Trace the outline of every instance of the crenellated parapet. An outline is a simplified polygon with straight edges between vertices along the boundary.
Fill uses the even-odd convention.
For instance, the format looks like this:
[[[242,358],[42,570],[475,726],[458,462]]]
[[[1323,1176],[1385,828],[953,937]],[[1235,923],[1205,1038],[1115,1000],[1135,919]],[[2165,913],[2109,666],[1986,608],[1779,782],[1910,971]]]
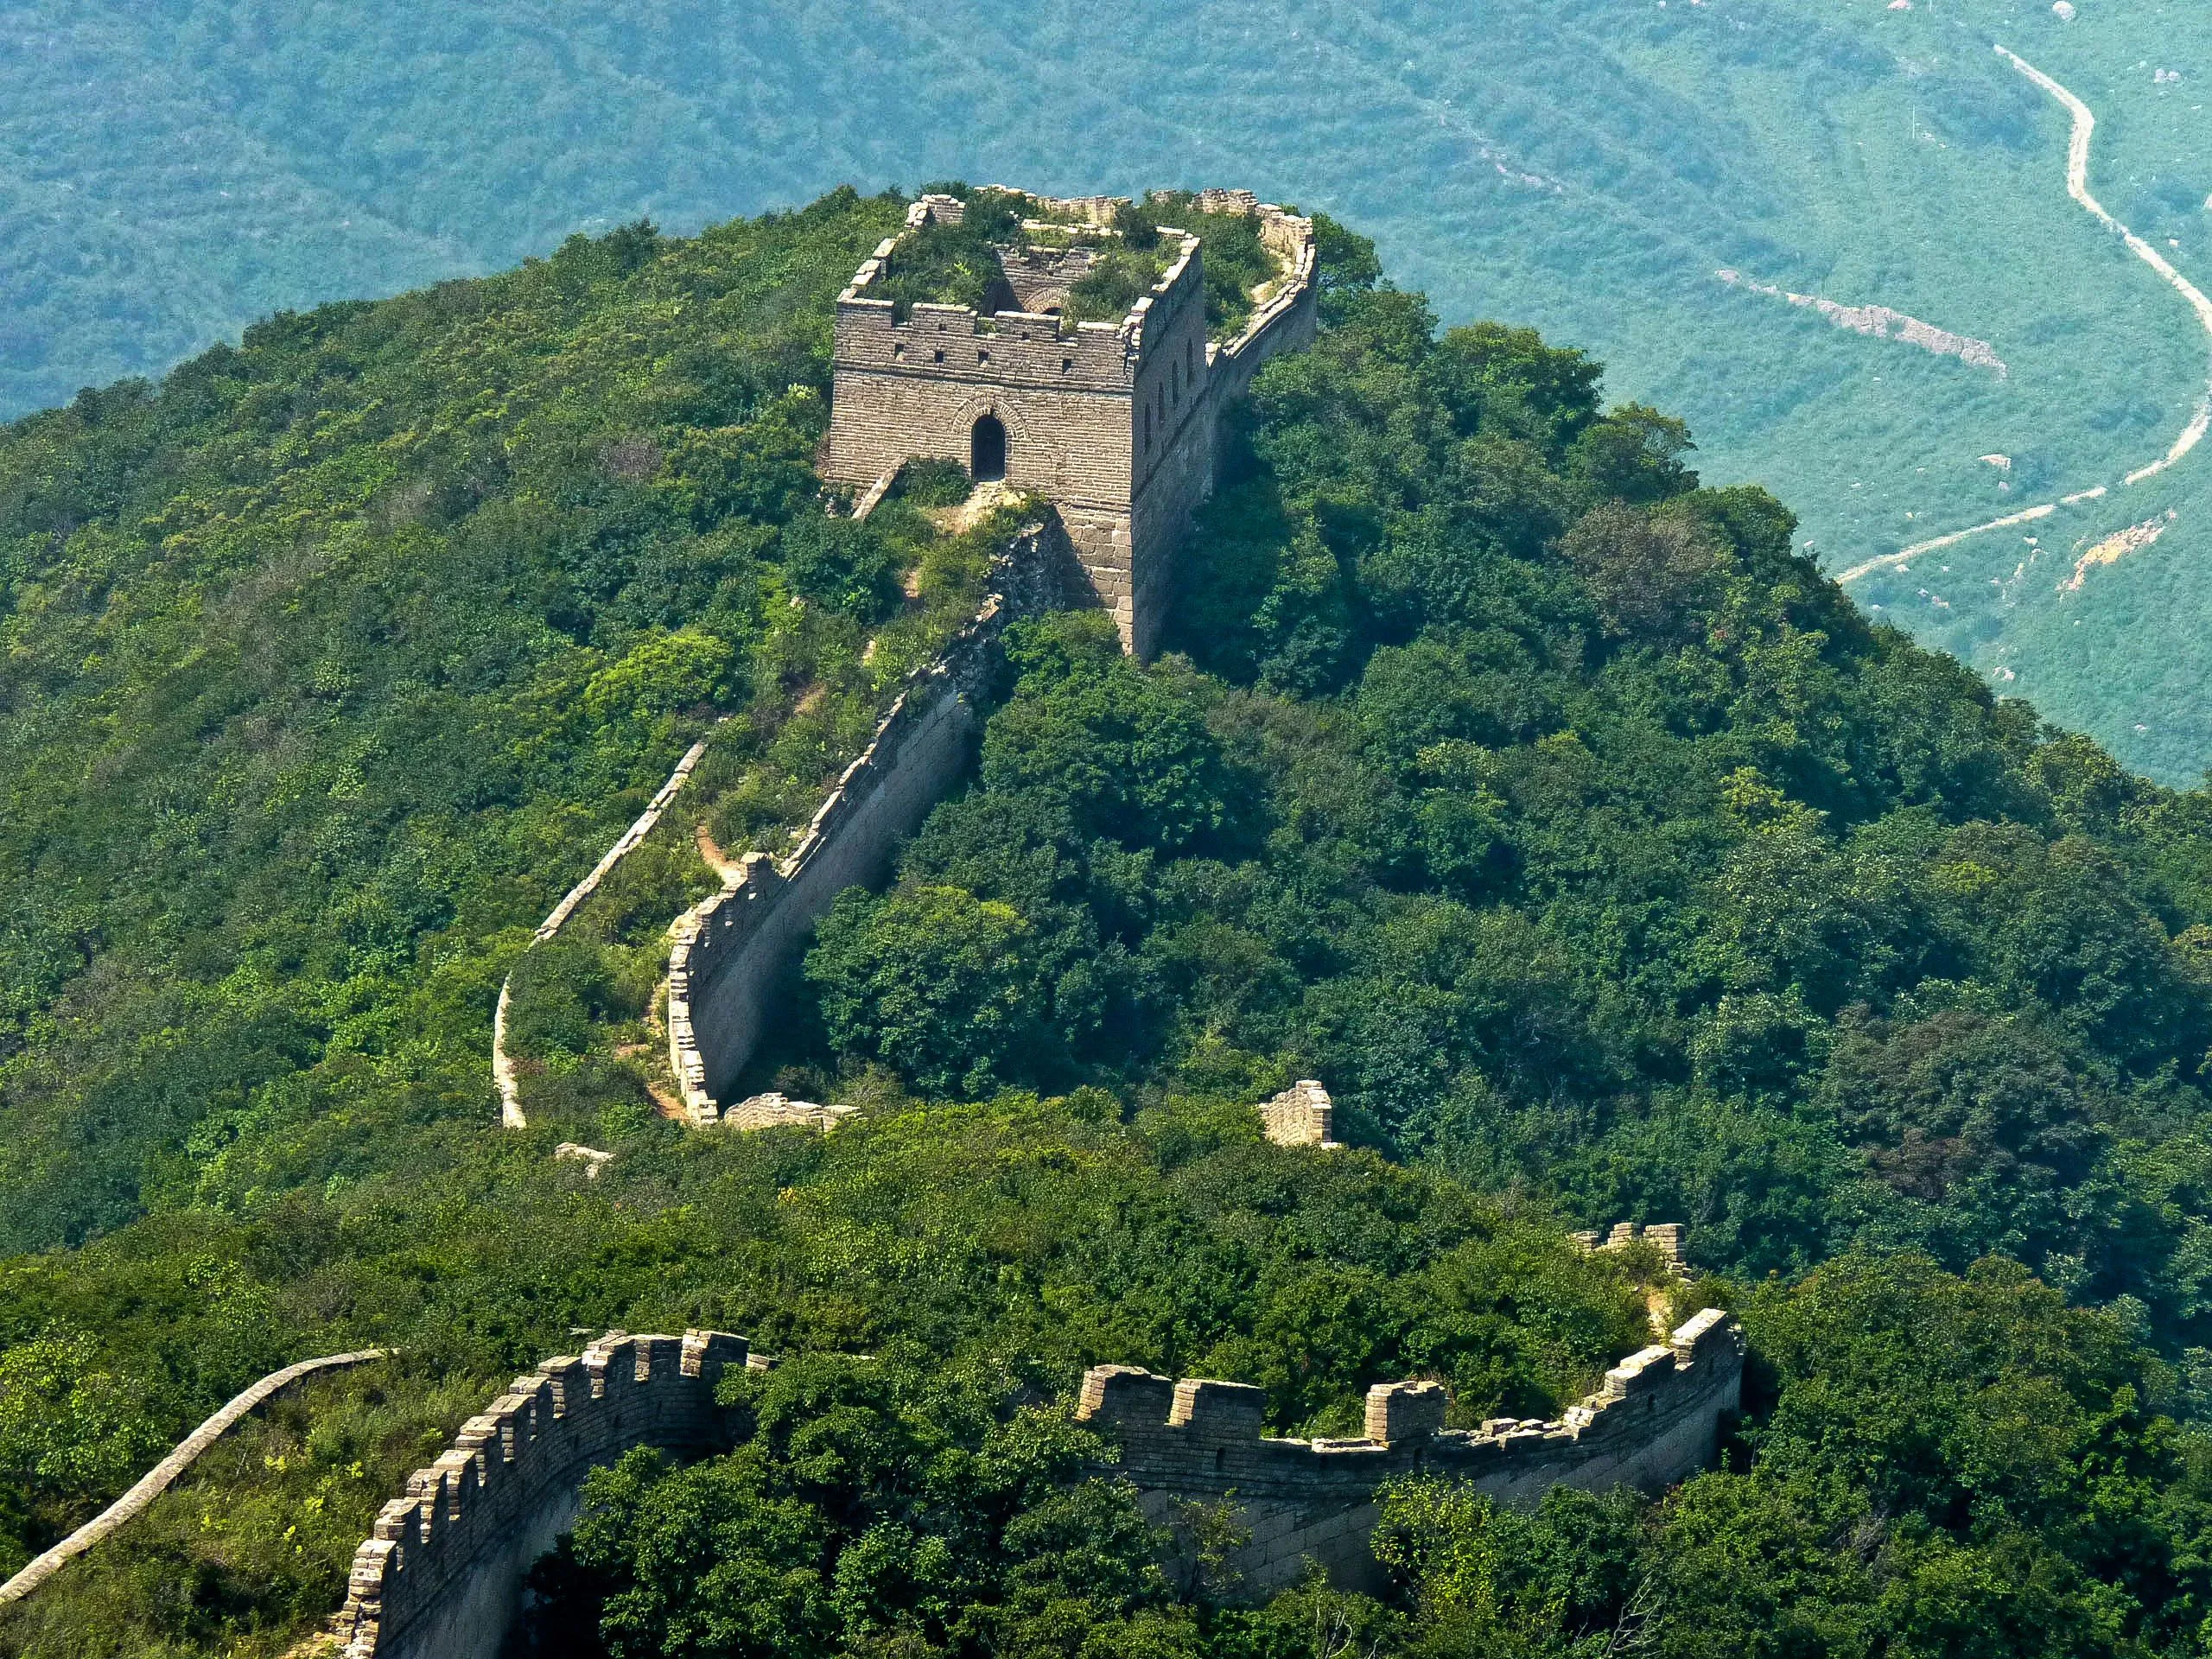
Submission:
[[[995,674],[1000,637],[1011,620],[1066,607],[1082,597],[1074,556],[1058,519],[1049,515],[1020,531],[994,565],[990,596],[935,662],[912,675],[878,725],[870,741],[823,798],[791,853],[779,861],[757,852],[741,860],[739,878],[685,913],[672,925],[666,1019],[671,1064],[687,1121],[699,1127],[765,1128],[785,1123],[829,1128],[839,1109],[755,1096],[725,1116],[722,1103],[759,1045],[773,998],[804,953],[816,924],[845,887],[878,884],[888,874],[897,849],[966,772],[981,728],[977,703]]]
[[[1134,1484],[1148,1514],[1166,1520],[1179,1501],[1225,1499],[1238,1506],[1250,1538],[1230,1562],[1255,1594],[1297,1579],[1310,1556],[1345,1585],[1369,1583],[1376,1569],[1368,1547],[1383,1484],[1416,1473],[1458,1478],[1511,1505],[1532,1504],[1550,1487],[1660,1489],[1694,1474],[1713,1460],[1722,1421],[1739,1408],[1744,1344],[1738,1325],[1711,1308],[1607,1371],[1602,1387],[1554,1421],[1493,1419],[1471,1430],[1446,1428],[1449,1399],[1440,1383],[1416,1379],[1370,1388],[1360,1439],[1304,1440],[1266,1436],[1264,1390],[1245,1383],[1167,1377],[1122,1364],[1094,1367],[1084,1375],[1074,1415],[1118,1449],[1113,1471]],[[574,1524],[586,1475],[643,1445],[695,1456],[727,1449],[739,1426],[715,1396],[728,1371],[762,1364],[736,1336],[695,1330],[682,1336],[611,1336],[518,1378],[385,1505],[353,1560],[345,1605],[333,1623],[346,1659],[437,1659],[495,1652],[517,1612],[529,1567]]]
[[[470,1419],[445,1452],[410,1477],[404,1495],[387,1502],[354,1558],[345,1605],[334,1624],[346,1659],[447,1659],[447,1656],[495,1653],[515,1613],[528,1567],[574,1522],[585,1475],[641,1445],[694,1455],[722,1448],[731,1438],[728,1416],[714,1398],[722,1375],[749,1363],[747,1340],[721,1332],[696,1331],[676,1336],[610,1336],[575,1356],[550,1359]]]
[[[966,306],[916,303],[903,309],[883,294],[904,239],[934,224],[964,223],[966,205],[931,196],[912,204],[905,231],[878,244],[837,300],[830,425],[818,461],[825,480],[863,490],[913,457],[948,460],[1051,500],[1059,510],[1094,594],[1115,618],[1126,647],[1147,656],[1159,638],[1175,585],[1173,562],[1214,480],[1219,413],[1273,355],[1311,343],[1316,328],[1316,262],[1313,222],[1239,191],[1207,191],[1198,200],[1203,211],[1253,216],[1280,270],[1255,296],[1255,311],[1234,340],[1210,340],[1200,239],[1181,229],[1162,227],[1171,263],[1118,321],[1066,322],[1060,315],[1071,290],[1113,239],[1121,198],[1046,199],[1045,210],[1084,226],[1069,238],[1070,223],[1034,225],[1057,235],[1001,251],[988,315]]]
[[[1310,1554],[1343,1584],[1366,1583],[1375,1570],[1367,1544],[1377,1516],[1376,1493],[1389,1480],[1421,1473],[1461,1479],[1508,1504],[1529,1505],[1556,1484],[1602,1491],[1620,1484],[1655,1491],[1710,1465],[1724,1420],[1740,1408],[1744,1342],[1739,1326],[1721,1310],[1708,1309],[1607,1371],[1602,1387],[1554,1420],[1492,1419],[1472,1429],[1446,1428],[1447,1397],[1440,1383],[1419,1381],[1376,1385],[1369,1393],[1363,1438],[1336,1440],[1278,1439],[1263,1435],[1264,1391],[1249,1385],[1200,1379],[1176,1381],[1125,1365],[1095,1367],[1084,1377],[1077,1417],[1120,1446],[1118,1470],[1139,1488],[1151,1513],[1165,1516],[1177,1500],[1231,1498],[1252,1537],[1233,1561],[1249,1588],[1261,1592],[1295,1580]]]

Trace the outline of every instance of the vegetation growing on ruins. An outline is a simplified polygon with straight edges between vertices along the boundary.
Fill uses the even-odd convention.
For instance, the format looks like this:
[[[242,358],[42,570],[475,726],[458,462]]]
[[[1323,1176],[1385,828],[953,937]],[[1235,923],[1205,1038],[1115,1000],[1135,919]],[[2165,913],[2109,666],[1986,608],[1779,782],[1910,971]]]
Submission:
[[[1105,245],[1090,270],[1070,287],[1063,315],[1065,321],[1120,321],[1135,303],[1166,274],[1169,263],[1167,251],[1155,234],[1149,246],[1141,248]]]
[[[639,1532],[588,1522],[549,1582],[572,1611],[545,1651],[1265,1656],[1806,1652],[2196,1654],[2212,1602],[2204,1057],[2212,1042],[2207,798],[2156,789],[1857,613],[1790,550],[1788,514],[1759,491],[1700,488],[1686,430],[1651,409],[1604,406],[1592,362],[1497,325],[1442,333],[1357,236],[1324,221],[1322,342],[1263,372],[1196,546],[1173,657],[1137,666],[1085,615],[1018,629],[975,787],[931,820],[888,894],[849,896],[822,932],[773,1080],[866,1109],[835,1136],[696,1135],[654,1116],[640,1058],[658,927],[707,876],[693,838],[770,846],[979,589],[991,535],[935,532],[929,474],[858,529],[823,516],[811,476],[833,294],[905,207],[849,194],[683,244],[632,227],[497,280],[278,321],[152,387],[122,386],[0,433],[0,1566],[50,1541],[240,1383],[300,1355],[397,1340],[402,1363],[318,1385],[330,1430],[284,1413],[0,1622],[0,1654],[276,1656],[338,1597],[337,1565],[391,1482],[498,1382],[589,1328],[731,1328],[796,1363],[756,1389],[761,1437],[692,1471],[631,1463],[597,1489]],[[1752,1408],[1726,1466],[1657,1504],[1567,1498],[1519,1518],[1420,1485],[1391,1500],[1389,1592],[1370,1601],[1308,1586],[1252,1609],[1208,1570],[1218,1517],[1191,1515],[1166,1567],[1058,1415],[1084,1364],[1110,1359],[1262,1383],[1278,1430],[1343,1431],[1371,1381],[1446,1377],[1461,1417],[1553,1409],[1644,1336],[1645,1262],[1574,1253],[1567,1224],[1672,1217],[1754,1341]],[[699,791],[556,947],[520,957],[528,930],[721,715]],[[1355,1149],[1330,1154],[1262,1143],[1249,1103],[1301,1074],[1328,1082]],[[516,960],[535,1127],[495,1130],[484,1067],[493,993]],[[550,1155],[563,1137],[615,1154],[595,1174]]]
[[[1065,1420],[1020,1410],[1002,1375],[829,1361],[734,1391],[760,1402],[761,1433],[734,1455],[671,1473],[645,1455],[595,1480],[572,1559],[549,1560],[540,1581],[557,1590],[537,1654],[808,1656],[874,1652],[1245,1659],[1452,1659],[1470,1654],[1568,1659],[1630,1650],[1669,1659],[1880,1652],[2002,1656],[2196,1653],[2212,1583],[2203,1561],[2212,1495],[2202,1460],[2141,1398],[2147,1376],[2123,1332],[2001,1263],[1954,1280],[1924,1262],[1848,1260],[1745,1301],[1745,1322],[1774,1367],[1757,1432],[1730,1450],[1730,1468],[1694,1478],[1662,1503],[1559,1489],[1528,1516],[1433,1478],[1388,1491],[1376,1542],[1389,1587],[1374,1599],[1309,1583],[1252,1607],[1222,1568],[1223,1517],[1190,1511],[1154,1534],[1122,1491],[1091,1478]]]
[[[944,192],[961,194],[968,207],[957,226],[936,221],[901,235],[901,240],[870,289],[874,296],[893,302],[896,318],[903,321],[916,302],[968,307],[985,315],[1003,308],[994,301],[994,290],[1005,288],[998,250],[1019,238],[1020,224],[1031,205],[1027,197],[1004,191],[972,191],[957,183]]]
[[[1166,190],[1117,212],[1112,239],[1086,238],[1099,254],[1092,270],[1071,286],[1062,314],[1067,321],[1119,321],[1167,270],[1174,252],[1159,237],[1161,225],[1173,226],[1200,238],[1210,337],[1230,340],[1240,333],[1255,308],[1255,292],[1281,276],[1279,260],[1261,241],[1256,220],[1237,214],[1200,212],[1193,192]],[[957,195],[966,206],[959,226],[933,223],[906,234],[869,290],[877,297],[892,301],[901,321],[914,302],[967,306],[988,315],[1006,303],[999,250],[1020,239],[1022,220],[1047,211],[1041,203],[1020,193],[949,181],[927,185],[926,191]]]

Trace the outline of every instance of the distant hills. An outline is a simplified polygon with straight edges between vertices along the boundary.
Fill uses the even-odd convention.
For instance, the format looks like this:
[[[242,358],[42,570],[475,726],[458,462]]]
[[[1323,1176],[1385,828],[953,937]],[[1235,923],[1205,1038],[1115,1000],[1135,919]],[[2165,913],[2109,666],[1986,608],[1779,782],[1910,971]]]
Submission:
[[[2065,112],[1991,51],[1999,40],[2068,86],[2099,114],[2091,177],[2108,208],[2188,271],[2206,245],[2212,143],[2197,84],[2212,68],[2212,19],[2198,10],[2084,0],[2069,22],[2042,5],[1983,0],[1485,0],[1480,6],[1138,1],[1111,14],[1055,0],[1012,11],[971,0],[838,7],[620,0],[591,12],[482,0],[287,10],[200,0],[156,9],[34,2],[0,27],[1,410],[22,412],[124,374],[152,372],[270,310],[486,270],[645,213],[671,231],[805,199],[842,179],[869,187],[952,175],[1090,190],[1170,179],[1245,183],[1362,226],[1451,321],[1482,314],[1531,322],[1605,359],[1613,390],[1687,416],[1711,481],[1758,477],[1789,501],[1831,570],[2126,474],[2164,451],[2206,391],[2206,343],[2184,304],[2064,194]],[[2020,531],[1986,535],[1853,590],[1866,602],[2160,777],[2186,781],[2212,760],[2202,559],[2212,501],[2205,457]],[[2004,370],[1836,323],[1878,307],[1986,348]]]

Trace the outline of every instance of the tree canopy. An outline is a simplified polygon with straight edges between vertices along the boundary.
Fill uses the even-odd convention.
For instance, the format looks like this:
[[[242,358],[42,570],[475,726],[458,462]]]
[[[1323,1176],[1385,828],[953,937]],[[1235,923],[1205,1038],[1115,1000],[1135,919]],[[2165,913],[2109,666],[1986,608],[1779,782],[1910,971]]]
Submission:
[[[277,1656],[330,1608],[375,1509],[507,1376],[605,1327],[738,1330],[784,1365],[730,1384],[738,1446],[689,1469],[638,1457],[599,1477],[566,1551],[540,1566],[542,1653],[1420,1656],[1486,1653],[2195,1654],[2207,1613],[2212,817],[1859,613],[1792,550],[1789,513],[1758,489],[1703,487],[1679,422],[1605,400],[1589,359],[1498,324],[1443,331],[1355,233],[1324,218],[1321,340],[1259,376],[1190,547],[1167,655],[1132,663],[1096,613],[1014,628],[973,780],[913,838],[887,891],[845,894],[818,933],[757,1081],[861,1108],[836,1134],[699,1135],[658,1115],[654,1009],[669,919],[718,880],[703,856],[782,849],[904,678],[975,606],[1002,519],[956,536],[929,517],[954,480],[923,474],[861,525],[826,515],[807,460],[822,429],[830,297],[905,204],[845,194],[685,243],[636,226],[500,278],[270,321],[234,348],[0,431],[0,1566],[28,1559],[244,1382],[302,1355],[390,1342],[399,1360],[321,1382],[248,1427],[137,1524],[0,1618],[0,1654]],[[1662,1499],[1563,1495],[1524,1515],[1433,1483],[1387,1496],[1378,1594],[1305,1585],[1258,1605],[1224,1573],[1233,1512],[1144,1516],[1069,1415],[1082,1369],[1109,1361],[1259,1384],[1275,1432],[1345,1433],[1372,1382],[1437,1377],[1458,1422],[1556,1412],[1683,1304],[1649,1260],[1576,1251],[1566,1230],[1621,1218],[1688,1223],[1698,1298],[1734,1307],[1752,1338],[1750,1397],[1719,1467]],[[698,735],[711,741],[685,802],[548,947],[528,933]],[[1333,1090],[1344,1152],[1268,1146],[1253,1103],[1303,1076]],[[530,1130],[497,1129],[485,1066],[493,996],[509,970]],[[591,1174],[550,1154],[570,1138],[615,1154]]]

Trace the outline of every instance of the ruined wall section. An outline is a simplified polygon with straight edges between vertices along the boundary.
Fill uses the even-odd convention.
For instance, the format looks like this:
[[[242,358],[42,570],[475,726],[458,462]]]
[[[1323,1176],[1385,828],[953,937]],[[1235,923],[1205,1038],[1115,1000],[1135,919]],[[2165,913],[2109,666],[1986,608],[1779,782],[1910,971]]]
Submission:
[[[912,678],[879,724],[872,741],[822,802],[797,849],[780,863],[761,854],[747,856],[739,881],[687,912],[672,930],[667,1015],[671,1061],[687,1120],[702,1128],[722,1121],[722,1102],[758,1046],[772,1001],[810,942],[815,925],[847,887],[879,885],[889,874],[898,848],[957,784],[971,762],[981,725],[976,705],[995,671],[998,638],[1010,620],[1067,607],[1083,598],[1071,548],[1057,519],[1049,518],[1018,534],[995,567],[992,595],[938,661]]]
[[[1182,237],[1181,254],[1151,294],[1139,299],[1128,320],[1139,336],[1133,388],[1133,484],[1128,510],[1130,627],[1124,632],[1130,648],[1141,658],[1153,655],[1173,594],[1173,561],[1191,529],[1192,514],[1211,491],[1215,472],[1215,411],[1208,389],[1208,347],[1202,259],[1197,238],[1163,227],[1162,237]]]
[[[442,1659],[495,1653],[518,1611],[528,1567],[575,1522],[585,1476],[636,1446],[654,1446],[688,1454],[721,1450],[730,1440],[727,1414],[715,1403],[715,1387],[727,1370],[747,1364],[747,1342],[723,1332],[692,1332],[682,1336],[613,1337],[590,1345],[582,1356],[550,1359],[467,1422],[450,1448],[410,1478],[405,1496],[388,1501],[353,1559],[346,1604],[334,1623],[346,1659]]]
[[[1148,1513],[1163,1518],[1176,1500],[1234,1498],[1251,1537],[1232,1560],[1249,1592],[1261,1595],[1297,1580],[1309,1555],[1345,1587],[1371,1586],[1377,1572],[1368,1544],[1378,1516],[1377,1488],[1392,1479],[1422,1473],[1464,1479],[1503,1503],[1526,1508],[1556,1484],[1601,1492],[1620,1484],[1655,1492],[1710,1465],[1724,1418],[1739,1410],[1744,1344],[1740,1328],[1720,1310],[1707,1309],[1675,1331],[1667,1344],[1649,1346],[1609,1370],[1601,1389],[1553,1421],[1493,1420],[1477,1431],[1444,1429],[1445,1393],[1436,1383],[1380,1384],[1370,1392],[1364,1439],[1306,1440],[1263,1438],[1264,1390],[1247,1385],[1189,1378],[1178,1382],[1126,1366],[1096,1367],[1086,1376],[1077,1417],[1121,1445],[1120,1471],[1138,1487]]]
[[[1235,399],[1247,395],[1261,366],[1282,353],[1309,348],[1318,335],[1317,245],[1312,219],[1287,213],[1270,204],[1256,207],[1262,243],[1285,262],[1286,273],[1270,296],[1255,308],[1245,328],[1235,340],[1213,348],[1211,382],[1217,413]]]
[[[1032,246],[1008,252],[1001,261],[1003,272],[1020,312],[1039,315],[1057,312],[1066,305],[1071,287],[1090,273],[1097,262],[1098,251],[1095,246],[1080,245],[1065,248]]]

